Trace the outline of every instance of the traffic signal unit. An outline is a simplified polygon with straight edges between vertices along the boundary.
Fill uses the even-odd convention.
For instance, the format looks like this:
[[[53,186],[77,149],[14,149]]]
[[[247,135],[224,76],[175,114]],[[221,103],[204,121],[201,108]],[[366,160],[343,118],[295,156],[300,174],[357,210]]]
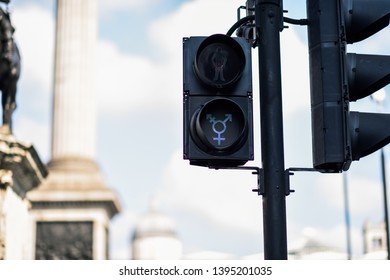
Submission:
[[[251,51],[250,46],[244,38],[235,38],[220,34],[215,34],[208,37],[191,37],[183,39],[183,138],[183,158],[189,160],[191,164],[215,168],[222,167],[236,167],[244,164],[249,160],[253,160],[253,128]]]
[[[314,168],[323,172],[339,172],[348,170],[351,162],[374,152],[390,142],[390,114],[353,112],[349,110],[350,102],[366,97],[390,83],[390,56],[384,55],[358,54],[347,53],[347,44],[364,40],[389,25],[390,17],[390,0],[307,0],[308,31],[312,125],[313,163]],[[208,37],[190,37],[183,40],[183,158],[189,160],[191,164],[216,168],[240,166],[253,159],[253,129],[251,47],[245,39],[216,34]]]
[[[390,81],[390,56],[382,55],[351,54],[347,52],[347,44],[364,40],[387,26],[390,19],[390,0],[307,0],[308,30],[311,96],[312,124],[313,162],[314,168],[324,172],[339,172],[347,170],[352,162],[372,153],[390,142],[390,115],[386,114],[350,112],[348,103],[363,98],[386,86]]]

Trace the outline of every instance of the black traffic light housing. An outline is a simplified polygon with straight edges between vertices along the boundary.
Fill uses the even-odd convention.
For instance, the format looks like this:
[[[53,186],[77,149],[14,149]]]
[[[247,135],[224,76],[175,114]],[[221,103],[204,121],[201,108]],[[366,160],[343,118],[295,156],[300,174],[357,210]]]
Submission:
[[[390,115],[385,114],[350,112],[348,103],[365,97],[385,86],[390,82],[390,57],[385,55],[351,54],[347,53],[347,44],[364,40],[387,26],[390,19],[390,1],[386,0],[307,0],[309,51],[311,95],[313,158],[313,164],[316,169],[325,172],[339,172],[347,170],[353,160],[357,160],[379,149],[390,142]]]
[[[253,160],[253,127],[251,49],[246,40],[242,38],[235,38],[220,34],[215,34],[208,37],[191,37],[183,39],[183,158],[189,160],[191,164],[215,168],[222,167],[236,167],[244,164],[249,160]]]

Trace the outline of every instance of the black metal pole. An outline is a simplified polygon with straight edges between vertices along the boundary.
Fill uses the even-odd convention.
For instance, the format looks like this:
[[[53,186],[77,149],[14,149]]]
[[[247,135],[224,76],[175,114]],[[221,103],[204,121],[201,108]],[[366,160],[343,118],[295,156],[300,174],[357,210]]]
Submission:
[[[345,171],[343,174],[343,179],[344,199],[345,216],[346,230],[346,234],[347,250],[347,254],[348,260],[351,260],[352,258],[351,236],[351,226],[350,219],[349,202],[348,183],[347,174]]]
[[[263,212],[264,252],[264,256],[266,260],[280,259],[279,260],[287,259],[287,241],[286,218],[286,182],[284,162],[283,123],[280,48],[280,34],[283,14],[281,0],[256,0],[255,15],[256,27],[259,33],[259,43],[258,47],[259,53],[260,102],[262,166],[264,171],[264,177]]]
[[[385,228],[386,233],[387,249],[387,260],[390,260],[390,246],[389,227],[389,218],[388,211],[387,192],[386,174],[386,170],[385,157],[383,149],[381,149],[381,162],[382,176],[383,188],[384,204],[384,208]]]

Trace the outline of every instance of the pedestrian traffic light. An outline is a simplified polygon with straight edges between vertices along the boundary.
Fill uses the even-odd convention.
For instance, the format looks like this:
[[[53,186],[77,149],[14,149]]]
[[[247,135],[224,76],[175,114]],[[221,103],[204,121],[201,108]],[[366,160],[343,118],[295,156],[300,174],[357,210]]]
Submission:
[[[325,172],[339,172],[347,170],[352,162],[372,153],[390,142],[390,115],[385,114],[350,112],[348,103],[368,96],[390,83],[390,56],[382,55],[353,54],[347,53],[347,44],[354,43],[368,38],[388,25],[390,18],[390,1],[386,0],[307,0],[308,30],[312,124],[313,164],[315,168]]]
[[[235,38],[220,34],[215,34],[208,37],[191,37],[183,39],[183,158],[189,160],[191,164],[215,168],[222,167],[236,167],[244,164],[249,160],[253,160],[253,137],[252,92],[251,47],[244,38]]]

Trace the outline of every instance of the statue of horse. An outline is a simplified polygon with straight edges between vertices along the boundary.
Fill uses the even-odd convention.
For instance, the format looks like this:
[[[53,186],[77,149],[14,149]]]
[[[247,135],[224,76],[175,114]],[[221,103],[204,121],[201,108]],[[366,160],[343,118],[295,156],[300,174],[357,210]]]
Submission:
[[[20,74],[21,67],[20,62],[20,54],[16,44],[13,39],[14,28],[11,23],[9,13],[0,8],[0,90],[2,94],[3,121],[3,125],[8,125],[10,132],[12,131],[12,115],[16,107],[16,100],[17,84]]]

